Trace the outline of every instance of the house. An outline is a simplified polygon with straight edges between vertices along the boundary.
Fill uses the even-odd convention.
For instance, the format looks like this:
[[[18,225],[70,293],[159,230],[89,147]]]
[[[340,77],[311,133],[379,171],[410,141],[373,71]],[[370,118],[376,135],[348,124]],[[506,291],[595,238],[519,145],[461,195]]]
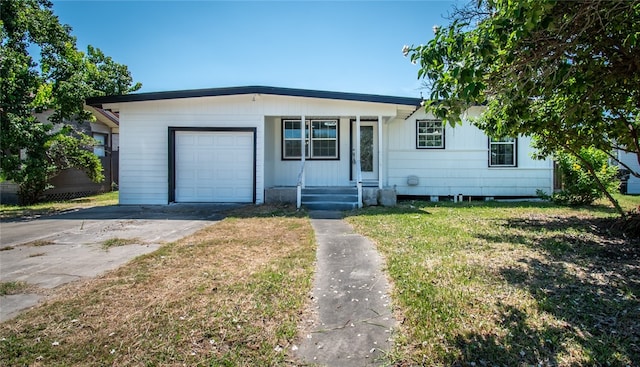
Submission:
[[[42,194],[42,200],[67,200],[103,192],[111,191],[118,183],[119,120],[117,114],[103,109],[86,106],[88,110],[95,116],[95,121],[91,122],[84,121],[80,122],[75,121],[67,122],[77,130],[91,136],[100,143],[93,148],[94,153],[100,158],[103,167],[104,181],[99,183],[92,182],[82,170],[74,169],[64,170],[48,181],[51,187]],[[18,187],[14,182],[0,182],[0,202],[4,204],[13,204],[18,203]],[[39,122],[47,122],[54,110],[47,110],[34,115]]]
[[[95,116],[95,121],[89,122],[68,122],[77,130],[96,139],[100,143],[93,148],[94,153],[99,157],[103,167],[104,180],[99,183],[92,182],[83,171],[76,169],[65,169],[49,181],[51,187],[43,193],[43,200],[67,200],[103,192],[111,191],[113,186],[117,186],[118,180],[119,119],[117,115],[110,111],[88,106],[87,109]],[[35,116],[42,121],[46,120],[53,111],[46,111]]]
[[[120,119],[120,204],[165,204],[175,202],[236,202],[261,203],[273,201],[289,201],[311,205],[323,193],[336,202],[355,197],[355,205],[376,204],[379,195],[427,197],[434,200],[442,198],[533,197],[539,189],[550,194],[553,189],[553,165],[551,160],[535,160],[531,158],[530,139],[522,137],[498,140],[489,139],[482,131],[467,123],[455,128],[444,126],[421,108],[421,99],[376,95],[256,86],[146,93],[91,98],[86,101],[89,106],[118,112]],[[472,108],[467,113],[471,117],[480,113],[480,108]]]
[[[636,172],[640,172],[640,163],[636,154],[619,150],[618,151],[618,159],[623,163]],[[623,193],[636,195],[640,193],[640,179],[632,174],[631,173],[626,181],[626,188]]]

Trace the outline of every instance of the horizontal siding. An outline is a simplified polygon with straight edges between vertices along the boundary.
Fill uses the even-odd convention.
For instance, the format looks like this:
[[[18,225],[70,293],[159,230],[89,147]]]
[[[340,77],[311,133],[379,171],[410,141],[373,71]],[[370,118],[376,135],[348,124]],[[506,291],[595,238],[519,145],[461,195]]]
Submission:
[[[536,160],[531,157],[531,139],[524,137],[518,138],[517,167],[488,167],[489,152],[488,137],[479,129],[467,122],[460,126],[445,128],[445,149],[416,149],[416,120],[434,118],[423,111],[418,111],[408,119],[391,121],[385,128],[387,139],[385,147],[385,171],[387,178],[385,186],[395,187],[399,195],[440,196],[447,196],[460,194],[478,196],[535,196],[538,189],[548,193],[552,192],[552,182],[553,172],[551,160]],[[407,181],[409,176],[417,176],[420,183],[416,186],[408,186]],[[471,114],[476,116],[480,110],[474,109]]]
[[[168,165],[169,156],[168,127],[198,127],[215,128],[236,127],[257,129],[256,164],[256,203],[262,203],[264,199],[263,116],[254,114],[251,106],[234,99],[226,99],[227,104],[219,100],[205,99],[173,100],[129,103],[121,105],[120,114],[120,203],[125,204],[168,204],[168,182],[169,178]]]
[[[349,185],[349,173],[351,161],[349,118],[340,118],[339,123],[339,160],[307,160],[305,164],[305,184],[308,186],[344,186]],[[269,158],[270,174],[269,179],[266,183],[266,187],[279,186],[296,186],[301,164],[300,160],[282,160],[282,118],[279,117],[267,118],[266,125],[267,135],[272,138],[267,141],[267,145],[268,153],[264,155]]]
[[[637,155],[632,153],[620,152],[620,160],[627,165],[633,170],[637,173],[640,173],[640,163],[638,162]],[[631,175],[627,183],[627,193],[632,194],[640,194],[640,178]]]

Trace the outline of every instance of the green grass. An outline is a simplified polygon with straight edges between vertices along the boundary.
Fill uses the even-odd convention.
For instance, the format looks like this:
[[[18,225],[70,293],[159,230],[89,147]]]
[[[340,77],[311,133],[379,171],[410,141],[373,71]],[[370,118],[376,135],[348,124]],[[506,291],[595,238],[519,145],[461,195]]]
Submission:
[[[119,269],[87,282],[76,282],[59,289],[59,295],[45,304],[0,325],[0,366],[37,365],[55,366],[88,365],[285,366],[291,366],[289,352],[297,336],[297,327],[307,306],[314,268],[315,246],[313,231],[307,218],[285,217],[259,214],[251,218],[248,208],[236,217],[230,217],[177,242],[164,245],[157,251],[140,257]]]
[[[45,215],[57,213],[62,211],[80,208],[97,206],[118,205],[118,191],[110,192],[67,201],[55,202],[46,202],[25,206],[0,204],[0,219],[15,218],[30,216]]]
[[[624,366],[640,361],[639,333],[640,325],[640,245],[639,240],[626,238],[611,229],[616,214],[604,204],[586,208],[566,208],[547,203],[442,203],[406,202],[395,208],[367,208],[348,218],[359,232],[372,238],[387,261],[388,271],[394,285],[394,301],[403,322],[396,339],[396,348],[390,357],[395,365],[462,366],[502,365],[510,366],[551,365],[558,366],[601,365]],[[640,204],[640,197],[623,197],[628,210]]]
[[[113,247],[128,246],[126,245],[137,244],[144,244],[144,241],[142,241],[138,238],[119,238],[115,237],[117,238],[111,238],[104,241],[103,241],[102,245],[102,249],[107,250]]]
[[[20,281],[11,281],[9,282],[0,282],[0,296],[2,296],[14,294],[19,293],[24,290],[28,288],[28,287],[27,283]]]

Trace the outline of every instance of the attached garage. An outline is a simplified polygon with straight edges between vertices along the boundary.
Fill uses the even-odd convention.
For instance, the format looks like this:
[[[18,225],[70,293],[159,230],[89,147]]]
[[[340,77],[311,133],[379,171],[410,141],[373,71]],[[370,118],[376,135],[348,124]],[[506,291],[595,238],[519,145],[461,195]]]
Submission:
[[[169,127],[170,155],[170,185],[169,199],[173,202],[206,203],[210,202],[227,203],[248,203],[255,202],[255,191],[256,133],[254,128],[228,128],[224,129],[206,128],[173,128]]]

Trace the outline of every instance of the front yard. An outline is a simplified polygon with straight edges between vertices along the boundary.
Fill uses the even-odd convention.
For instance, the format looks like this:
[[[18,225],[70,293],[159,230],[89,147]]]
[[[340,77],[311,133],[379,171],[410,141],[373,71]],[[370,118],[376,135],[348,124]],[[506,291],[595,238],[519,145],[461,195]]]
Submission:
[[[590,365],[633,366],[640,360],[640,238],[625,238],[609,226],[614,215],[608,207],[572,209],[545,203],[443,203],[405,202],[394,208],[369,208],[353,212],[346,218],[359,232],[374,240],[387,262],[387,270],[394,286],[393,301],[401,326],[395,335],[396,348],[389,356],[389,366],[567,366]],[[296,365],[291,356],[309,300],[315,257],[315,239],[308,218],[287,208],[260,206],[238,210],[222,221],[92,281],[73,283],[58,290],[60,294],[43,305],[0,325],[0,365],[210,365],[215,366]],[[640,197],[623,197],[628,209],[640,204]]]
[[[309,220],[293,216],[283,216],[264,207],[236,212],[226,219],[178,242],[165,245],[158,251],[138,258],[117,270],[91,281],[75,283],[62,287],[55,298],[36,308],[0,325],[0,366],[136,365],[205,365],[222,366],[287,364],[287,355],[297,334],[297,325],[305,308],[311,283],[315,253],[315,242]]]
[[[402,325],[392,359],[396,366],[569,366],[594,365],[633,366],[640,361],[640,238],[626,238],[610,229],[611,214],[607,208],[569,209],[543,203],[488,203],[454,204],[416,202],[389,209],[370,208],[348,218],[358,231],[371,237],[387,260],[388,271],[395,288],[393,296]],[[628,209],[640,204],[640,198],[624,197]]]

